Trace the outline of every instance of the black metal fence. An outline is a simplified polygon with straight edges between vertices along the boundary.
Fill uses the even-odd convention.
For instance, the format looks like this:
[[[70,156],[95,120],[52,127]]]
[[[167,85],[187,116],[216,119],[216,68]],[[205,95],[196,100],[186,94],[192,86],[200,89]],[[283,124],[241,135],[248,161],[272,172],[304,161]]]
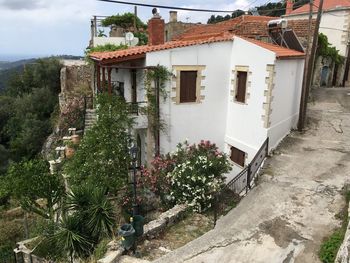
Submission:
[[[262,145],[250,163],[238,174],[230,181],[226,185],[219,193],[217,193],[213,204],[214,210],[214,225],[215,225],[218,215],[222,215],[228,210],[232,208],[238,201],[243,194],[247,194],[250,189],[255,185],[255,180],[262,166],[263,161],[264,161],[268,154],[269,137],[267,138]]]

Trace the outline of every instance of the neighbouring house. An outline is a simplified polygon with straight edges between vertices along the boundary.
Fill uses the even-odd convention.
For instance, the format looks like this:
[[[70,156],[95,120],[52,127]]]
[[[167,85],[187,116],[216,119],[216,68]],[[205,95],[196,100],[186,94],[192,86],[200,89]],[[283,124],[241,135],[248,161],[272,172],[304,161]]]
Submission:
[[[188,29],[192,27],[204,26],[200,23],[191,23],[178,21],[177,12],[178,11],[170,11],[169,14],[169,22],[165,24],[165,33],[164,38],[165,36],[165,41],[167,42],[172,40],[183,33]]]
[[[164,20],[155,15],[149,22],[149,45],[111,52],[97,52],[89,55],[94,62],[96,72],[95,91],[115,92],[122,95],[128,103],[142,104],[146,103],[144,80],[145,71],[157,65],[163,66],[172,72],[172,78],[164,85],[168,95],[166,99],[159,102],[160,115],[166,125],[166,130],[161,132],[158,139],[153,140],[150,135],[147,119],[141,115],[136,116],[137,121],[135,135],[142,153],[140,162],[144,163],[154,156],[157,146],[162,154],[175,150],[177,144],[187,139],[192,144],[206,139],[214,142],[231,157],[237,171],[249,163],[265,140],[269,138],[269,149],[273,149],[297,125],[304,63],[304,53],[236,34],[225,30],[221,32],[195,35],[181,39],[164,43],[164,37],[157,28],[164,26]],[[240,25],[246,30],[255,31],[249,26]]]
[[[350,58],[349,47],[350,13],[350,1],[344,0],[324,0],[323,5],[323,10],[320,25],[319,32],[322,33],[328,37],[328,41],[338,50],[341,56],[345,57],[345,62],[343,65],[337,66],[328,59],[324,58],[320,58],[316,63],[315,71],[313,82],[315,85],[322,86],[349,86],[349,68]],[[288,8],[283,18],[288,20],[288,22],[294,22],[307,19],[309,15],[309,4],[306,4],[294,10]],[[313,18],[316,18],[317,14],[317,10],[320,2],[319,0],[314,0],[313,11]],[[290,0],[289,0],[290,4],[288,5],[293,5]]]

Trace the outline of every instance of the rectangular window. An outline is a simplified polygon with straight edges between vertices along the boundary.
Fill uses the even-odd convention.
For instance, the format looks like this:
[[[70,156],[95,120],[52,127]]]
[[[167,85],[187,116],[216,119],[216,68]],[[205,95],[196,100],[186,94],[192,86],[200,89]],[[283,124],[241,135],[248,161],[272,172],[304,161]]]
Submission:
[[[230,159],[237,164],[243,167],[244,167],[245,163],[245,152],[242,151],[232,146],[231,147],[231,152]]]
[[[237,78],[236,91],[235,100],[239,102],[245,103],[246,90],[247,76],[247,72],[245,71],[237,71]]]
[[[180,103],[189,102],[196,102],[196,97],[197,77],[197,71],[181,71],[180,74]]]

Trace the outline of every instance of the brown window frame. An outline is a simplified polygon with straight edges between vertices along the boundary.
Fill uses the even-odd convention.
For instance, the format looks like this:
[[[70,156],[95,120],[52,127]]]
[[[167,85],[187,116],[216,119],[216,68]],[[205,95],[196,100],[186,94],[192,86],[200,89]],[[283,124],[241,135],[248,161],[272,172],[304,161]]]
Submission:
[[[181,103],[190,103],[197,102],[197,84],[198,70],[181,70],[180,73],[180,81],[179,94],[180,92],[179,101]],[[189,76],[194,73],[195,73],[195,75],[193,79],[194,83],[184,83],[185,79],[187,80],[194,76]],[[183,94],[186,93],[186,95]],[[184,76],[187,75],[186,77]]]
[[[245,103],[246,101],[247,82],[248,78],[248,72],[246,71],[237,71],[236,76],[236,85],[235,96],[235,100],[236,102]]]
[[[230,149],[230,160],[234,162],[236,164],[242,167],[246,166],[245,165],[246,153],[243,151],[233,146],[231,146]]]

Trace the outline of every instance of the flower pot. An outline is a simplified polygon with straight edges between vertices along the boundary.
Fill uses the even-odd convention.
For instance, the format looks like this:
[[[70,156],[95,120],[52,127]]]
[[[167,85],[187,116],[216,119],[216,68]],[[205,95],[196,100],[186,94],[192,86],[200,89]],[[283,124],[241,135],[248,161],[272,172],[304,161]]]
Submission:
[[[78,135],[72,135],[71,138],[72,143],[75,144],[79,144],[80,142],[80,136]]]
[[[74,148],[69,147],[67,146],[65,150],[65,154],[66,158],[70,158],[74,155],[75,151]]]

